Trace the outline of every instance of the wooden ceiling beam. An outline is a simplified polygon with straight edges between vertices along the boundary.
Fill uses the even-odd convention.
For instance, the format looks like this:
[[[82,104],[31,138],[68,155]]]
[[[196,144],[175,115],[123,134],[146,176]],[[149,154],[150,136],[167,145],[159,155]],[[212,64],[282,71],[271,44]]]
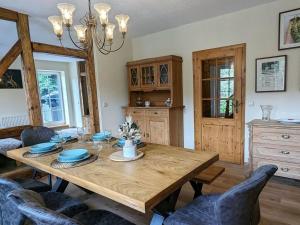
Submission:
[[[1,60],[0,63],[0,78],[1,78],[10,66],[16,59],[20,54],[22,51],[21,41],[19,39],[13,46]]]
[[[46,44],[42,43],[32,42],[32,46],[33,52],[38,52],[52,54],[66,56],[78,58],[82,59],[86,59],[87,57],[87,53],[84,51],[70,48],[66,48],[58,46]]]
[[[0,19],[2,20],[6,20],[16,22],[18,21],[18,13],[14,11],[8,9],[2,8],[0,6]]]

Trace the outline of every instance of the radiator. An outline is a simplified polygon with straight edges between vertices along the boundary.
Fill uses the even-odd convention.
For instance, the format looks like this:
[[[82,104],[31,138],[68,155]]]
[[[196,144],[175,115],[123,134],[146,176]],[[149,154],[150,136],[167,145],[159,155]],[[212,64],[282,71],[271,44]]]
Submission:
[[[28,115],[16,115],[14,116],[10,116],[0,117],[0,128],[16,127],[17,126],[27,125],[29,124],[29,120]]]

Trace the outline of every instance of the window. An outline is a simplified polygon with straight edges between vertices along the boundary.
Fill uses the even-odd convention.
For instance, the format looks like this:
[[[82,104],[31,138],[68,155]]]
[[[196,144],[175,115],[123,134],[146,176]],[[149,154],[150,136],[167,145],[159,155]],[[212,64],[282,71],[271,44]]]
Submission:
[[[40,98],[42,115],[44,125],[52,126],[66,124],[65,117],[65,111],[64,107],[62,87],[61,72],[55,71],[38,71],[38,81]]]

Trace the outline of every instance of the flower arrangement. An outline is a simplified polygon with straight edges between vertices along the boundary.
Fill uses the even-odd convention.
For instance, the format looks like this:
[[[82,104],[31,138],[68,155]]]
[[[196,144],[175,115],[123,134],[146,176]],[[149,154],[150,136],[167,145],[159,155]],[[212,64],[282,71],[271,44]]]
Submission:
[[[119,128],[119,132],[122,138],[123,138],[126,140],[131,140],[138,141],[141,139],[141,135],[140,130],[138,126],[133,120],[131,116],[128,116],[127,115],[126,120],[123,124],[121,124]]]

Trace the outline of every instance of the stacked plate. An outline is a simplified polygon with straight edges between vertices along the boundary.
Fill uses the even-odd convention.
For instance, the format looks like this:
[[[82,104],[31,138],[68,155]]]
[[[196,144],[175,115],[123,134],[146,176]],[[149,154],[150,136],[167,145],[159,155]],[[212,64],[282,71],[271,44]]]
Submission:
[[[50,141],[50,142],[57,143],[61,143],[65,141],[71,140],[73,138],[69,135],[56,135],[52,137]]]
[[[108,131],[102,131],[104,132],[97,133],[93,135],[92,139],[95,141],[103,141],[107,139],[112,137],[112,133]]]
[[[87,149],[72,149],[68,150],[65,150],[60,153],[59,152],[58,158],[57,160],[62,163],[69,163],[82,161],[90,157],[90,155]]]
[[[57,148],[56,143],[46,142],[48,143],[42,143],[34,145],[30,147],[30,152],[35,154],[44,153],[50,152],[56,149]]]

